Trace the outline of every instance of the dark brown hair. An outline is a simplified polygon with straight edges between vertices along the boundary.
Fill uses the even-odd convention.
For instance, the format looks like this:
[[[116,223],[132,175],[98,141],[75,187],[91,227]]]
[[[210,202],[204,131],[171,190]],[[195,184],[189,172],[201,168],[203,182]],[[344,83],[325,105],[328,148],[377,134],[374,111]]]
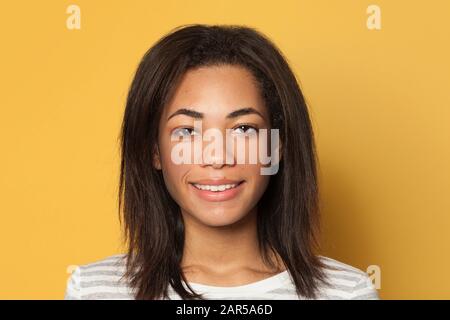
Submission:
[[[189,287],[185,289],[183,282],[187,283],[180,266],[184,243],[184,226],[180,208],[167,191],[161,172],[151,165],[158,136],[158,126],[162,110],[171,97],[182,75],[192,68],[225,64],[242,66],[250,70],[260,86],[262,95],[271,115],[272,128],[278,128],[282,147],[281,160],[278,173],[270,177],[270,182],[258,205],[257,229],[262,258],[271,264],[268,253],[270,249],[280,256],[291,275],[299,295],[308,298],[314,298],[321,283],[325,283],[324,264],[316,253],[319,221],[318,190],[314,137],[305,101],[295,77],[282,53],[268,38],[253,28],[231,25],[203,25],[197,24],[178,27],[162,38],[146,52],[138,67],[128,94],[121,133],[121,167],[119,189],[119,213],[124,223],[124,239],[128,249],[125,275],[134,289],[136,299],[152,299],[167,298],[169,285],[184,299],[203,298]]]

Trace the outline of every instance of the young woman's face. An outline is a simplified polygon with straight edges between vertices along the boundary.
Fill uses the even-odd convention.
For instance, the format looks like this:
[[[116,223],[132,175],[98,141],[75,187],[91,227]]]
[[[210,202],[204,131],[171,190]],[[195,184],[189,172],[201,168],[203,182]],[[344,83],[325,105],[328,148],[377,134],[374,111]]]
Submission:
[[[209,226],[223,226],[232,224],[244,218],[257,204],[268,185],[270,176],[261,174],[261,164],[259,160],[250,164],[248,159],[251,142],[259,141],[258,129],[270,129],[270,119],[260,92],[250,71],[242,67],[228,65],[203,67],[189,71],[184,75],[171,100],[164,108],[159,125],[158,151],[154,165],[162,170],[167,189],[183,211],[183,215]],[[203,134],[209,129],[218,130],[223,134],[223,152],[211,153],[205,156],[205,149],[215,140],[205,141],[194,126],[194,121],[200,121]],[[192,150],[191,162],[179,164],[174,161],[172,152],[175,145],[181,146],[180,142]],[[237,160],[238,151],[245,152],[247,159],[244,164]],[[226,138],[234,139],[235,147],[230,150],[226,149]],[[196,158],[194,146],[196,142],[200,144],[200,156]],[[245,142],[244,147],[238,150],[237,141]],[[172,137],[180,137],[176,142]],[[226,129],[230,129],[228,136]]]

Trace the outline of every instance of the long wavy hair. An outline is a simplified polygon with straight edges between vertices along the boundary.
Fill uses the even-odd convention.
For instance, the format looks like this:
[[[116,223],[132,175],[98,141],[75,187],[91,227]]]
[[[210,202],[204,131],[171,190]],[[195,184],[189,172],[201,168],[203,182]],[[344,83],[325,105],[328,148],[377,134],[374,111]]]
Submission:
[[[169,299],[169,284],[182,299],[203,299],[189,286],[185,287],[182,283],[188,284],[180,266],[184,244],[184,226],[180,208],[170,195],[165,185],[161,171],[154,168],[152,164],[158,136],[158,128],[161,112],[176,88],[182,75],[189,70],[203,66],[234,65],[247,68],[257,81],[263,98],[271,116],[271,128],[278,128],[282,147],[278,172],[270,178],[269,184],[258,205],[257,225],[258,239],[263,259],[273,265],[268,253],[276,251],[291,275],[298,294],[307,298],[315,298],[320,285],[327,282],[324,270],[325,264],[316,253],[318,247],[317,234],[319,226],[318,184],[314,138],[306,103],[295,76],[282,53],[266,36],[253,28],[235,25],[211,25],[196,24],[177,27],[164,36],[145,53],[138,67],[128,93],[120,137],[121,160],[119,190],[119,217],[124,233],[123,239],[127,247],[125,276],[134,290],[136,299]]]

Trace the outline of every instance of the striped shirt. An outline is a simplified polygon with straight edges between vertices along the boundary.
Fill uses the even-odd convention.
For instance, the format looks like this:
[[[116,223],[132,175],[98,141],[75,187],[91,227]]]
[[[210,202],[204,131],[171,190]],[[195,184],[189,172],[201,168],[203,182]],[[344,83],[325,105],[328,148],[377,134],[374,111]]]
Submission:
[[[125,299],[134,300],[133,290],[122,277],[125,270],[126,254],[117,254],[95,262],[75,267],[68,280],[64,299],[69,300],[79,299],[88,300],[114,300]],[[189,282],[196,293],[202,293],[206,299],[237,299],[248,300],[267,299],[300,300],[305,298],[297,295],[288,270],[286,270],[273,276],[252,283],[239,286],[225,287],[213,286]],[[319,256],[326,265],[334,270],[324,269],[330,285],[319,288],[318,300],[328,299],[336,300],[349,299],[379,299],[378,293],[367,274],[359,269],[327,257]],[[175,291],[169,285],[169,299],[174,300],[181,299]]]

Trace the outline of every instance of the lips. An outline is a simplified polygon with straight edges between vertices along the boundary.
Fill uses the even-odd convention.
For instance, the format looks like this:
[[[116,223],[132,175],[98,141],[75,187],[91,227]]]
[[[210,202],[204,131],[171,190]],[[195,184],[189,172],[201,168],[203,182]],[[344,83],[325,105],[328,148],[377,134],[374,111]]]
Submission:
[[[204,200],[209,201],[226,201],[230,200],[234,198],[242,191],[243,185],[245,181],[241,180],[221,179],[202,179],[194,182],[190,182],[190,187],[196,195],[198,197]]]
[[[215,192],[219,192],[231,189],[236,187],[239,184],[224,184],[216,185],[198,184],[193,184],[196,188],[202,190],[206,190]]]

